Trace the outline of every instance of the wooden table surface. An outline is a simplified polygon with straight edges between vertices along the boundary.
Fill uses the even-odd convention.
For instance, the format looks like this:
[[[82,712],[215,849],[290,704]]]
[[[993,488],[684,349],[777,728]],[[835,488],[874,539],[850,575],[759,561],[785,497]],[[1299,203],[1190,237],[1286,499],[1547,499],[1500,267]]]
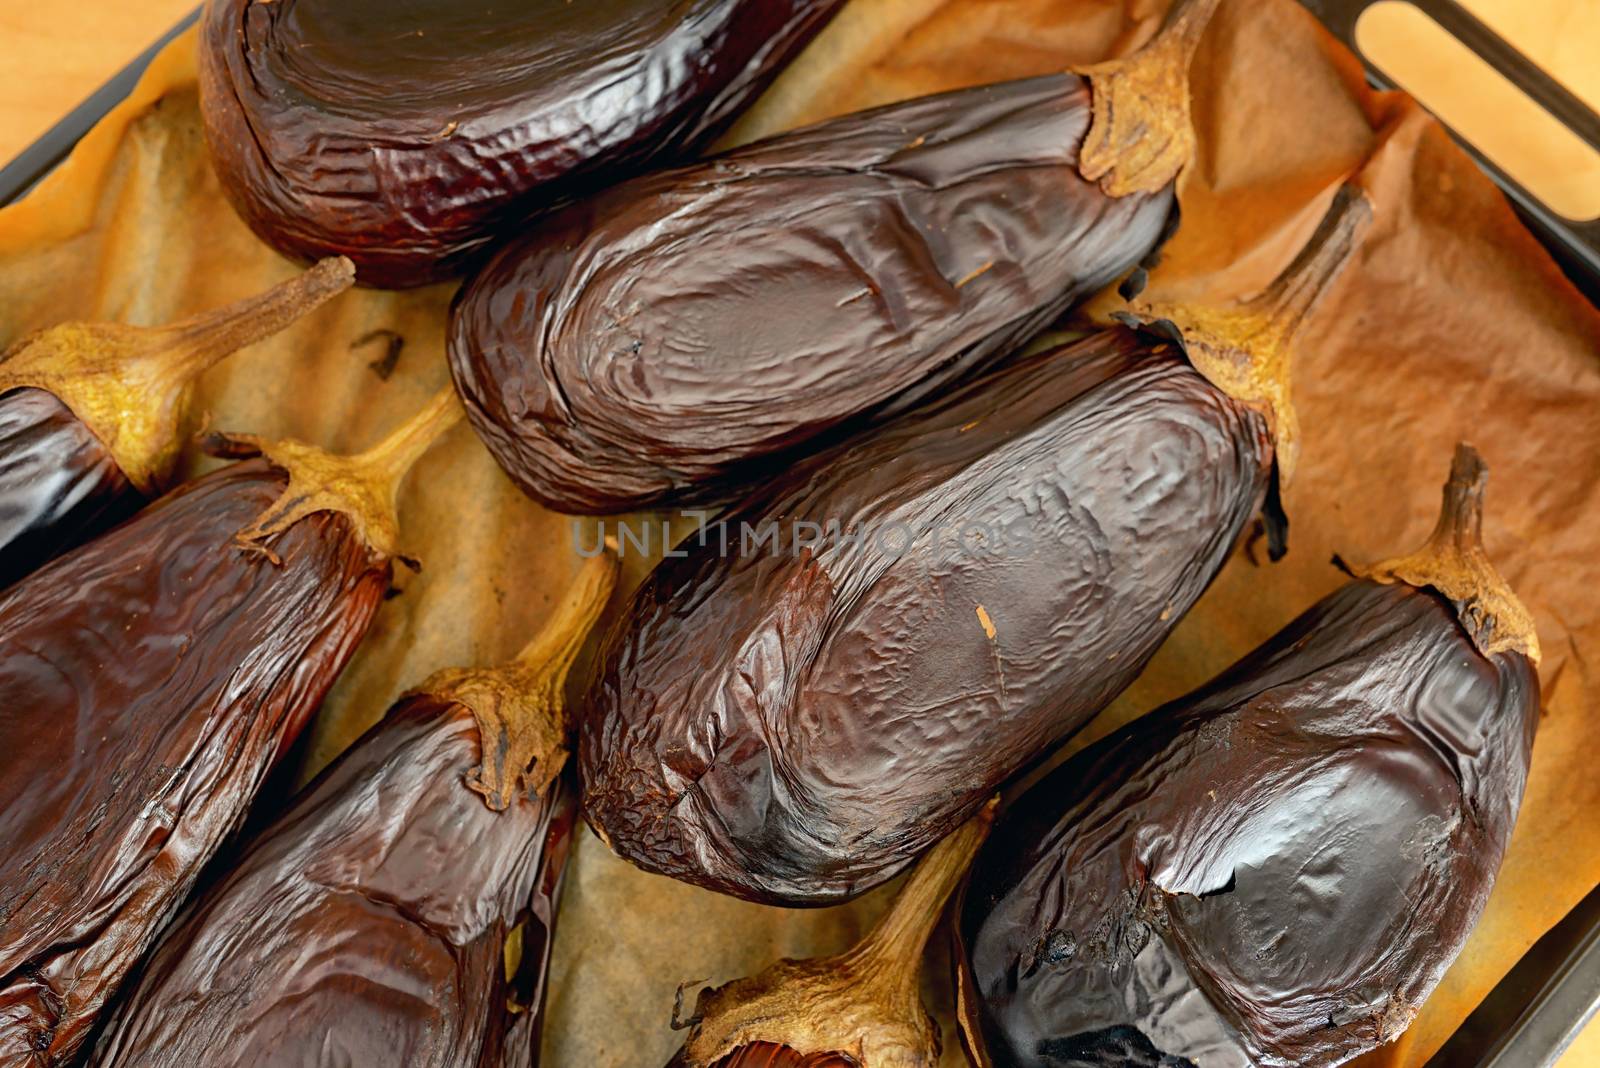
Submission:
[[[194,0],[0,0],[0,163],[9,161],[197,5]]]
[[[66,0],[52,4],[35,0],[0,0],[0,151],[0,163],[10,160],[197,5],[195,0]],[[1595,1068],[1600,1065],[1600,1024],[1592,1025],[1563,1060],[1559,1068]],[[1596,0],[1537,0],[1542,4],[1587,6]]]

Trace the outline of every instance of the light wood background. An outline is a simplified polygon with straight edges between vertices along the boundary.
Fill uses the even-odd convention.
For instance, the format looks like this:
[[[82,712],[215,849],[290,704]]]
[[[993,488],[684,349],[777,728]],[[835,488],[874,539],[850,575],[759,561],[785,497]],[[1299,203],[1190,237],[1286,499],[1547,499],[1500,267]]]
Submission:
[[[0,0],[0,164],[9,161],[191,10],[199,0]]]
[[[0,0],[0,163],[10,160],[197,5],[193,0]],[[1572,16],[1594,33],[1597,0],[1519,0],[1512,6],[1505,0],[1473,0],[1472,4],[1487,21],[1502,23],[1503,8],[1514,7],[1526,21],[1529,6],[1550,11],[1562,31],[1539,19],[1543,34],[1512,23],[1501,27],[1529,52],[1555,62],[1561,59],[1536,45],[1539,38],[1570,41]],[[1562,1061],[1559,1068],[1600,1068],[1600,1024],[1591,1025]],[[1591,88],[1580,77],[1569,77],[1569,85],[1582,92]]]

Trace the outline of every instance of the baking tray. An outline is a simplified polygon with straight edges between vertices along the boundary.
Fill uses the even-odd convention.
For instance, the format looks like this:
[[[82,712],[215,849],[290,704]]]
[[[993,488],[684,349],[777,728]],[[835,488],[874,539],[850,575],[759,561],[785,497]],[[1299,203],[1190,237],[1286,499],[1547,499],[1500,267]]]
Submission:
[[[1526,953],[1428,1063],[1430,1068],[1545,1068],[1554,1064],[1600,1008],[1600,888],[1595,889]],[[195,9],[0,171],[0,207],[22,197],[68,155],[79,140],[134,88],[142,74],[160,50],[195,23],[201,11]],[[1452,0],[1411,0],[1592,146],[1600,151],[1600,117]],[[1456,138],[1506,193],[1528,226],[1590,300],[1600,306],[1600,221],[1575,225],[1553,212],[1460,137]],[[1377,0],[1303,0],[1304,5],[1355,53],[1354,29],[1361,12]],[[1367,65],[1369,82],[1380,89],[1396,88],[1382,73]]]

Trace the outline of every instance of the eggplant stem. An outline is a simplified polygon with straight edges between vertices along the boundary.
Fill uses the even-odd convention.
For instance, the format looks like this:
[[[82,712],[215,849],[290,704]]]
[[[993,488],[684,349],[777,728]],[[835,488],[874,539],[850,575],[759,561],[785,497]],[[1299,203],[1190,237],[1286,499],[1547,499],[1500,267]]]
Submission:
[[[467,777],[466,786],[479,795],[493,812],[505,811],[520,790],[531,796],[541,796],[549,789],[570,755],[563,689],[571,666],[614,589],[621,566],[614,541],[608,538],[605,551],[587,560],[563,598],[533,640],[511,662],[489,669],[446,669],[436,673],[410,693],[429,695],[459,704],[472,713],[479,729],[481,762]]]
[[[270,546],[271,541],[303,519],[323,511],[344,515],[370,550],[381,559],[397,559],[416,569],[418,562],[399,553],[398,497],[400,484],[413,464],[465,414],[452,388],[446,386],[422,410],[374,448],[352,456],[340,456],[292,439],[272,441],[253,435],[220,435],[221,444],[231,456],[257,454],[289,475],[288,485],[278,499],[250,525],[234,536],[241,549],[263,555],[276,564],[281,562]]]
[[[1365,567],[1349,566],[1350,574],[1384,584],[1402,583],[1419,588],[1432,588],[1452,603],[1463,628],[1484,657],[1507,652],[1520,653],[1536,666],[1542,657],[1533,617],[1491,563],[1482,545],[1483,503],[1489,468],[1475,448],[1464,442],[1457,444],[1450,473],[1444,486],[1441,511],[1433,531],[1424,546],[1412,554]]]
[[[1079,171],[1086,181],[1096,182],[1111,197],[1156,193],[1170,186],[1193,158],[1195,145],[1190,106],[1189,69],[1196,50],[1219,0],[1179,0],[1154,38],[1130,56],[1076,68],[1090,82],[1091,122],[1079,154]]]
[[[834,957],[780,961],[761,973],[700,994],[694,1016],[698,1018],[675,1064],[688,1068],[708,1068],[746,1045],[764,1043],[787,1047],[804,1056],[833,1053],[850,1058],[860,1068],[935,1068],[939,1052],[939,1034],[919,998],[919,977],[924,948],[943,911],[944,904],[965,875],[992,822],[997,800],[990,800],[977,815],[930,850],[917,865],[889,909],[857,946]]]
[[[221,308],[150,331],[151,351],[136,358],[146,358],[177,386],[185,385],[231,354],[281,331],[323,303],[350,288],[354,282],[354,266],[343,256],[323,259],[298,276],[260,293]]]
[[[353,458],[354,462],[367,466],[393,484],[397,484],[439,437],[454,426],[465,414],[453,387],[445,387],[435,394],[419,413],[398,428],[376,446]]]
[[[174,324],[152,328],[110,323],[66,323],[29,335],[0,357],[0,393],[17,388],[37,388],[55,395],[100,441],[132,484],[147,496],[159,492],[177,464],[180,429],[192,384],[200,374],[241,348],[279,332],[354,283],[354,267],[347,258],[327,258],[300,275],[265,292]]]
[[[1339,189],[1314,233],[1290,264],[1257,296],[1229,305],[1200,302],[1167,302],[1138,299],[1115,318],[1138,327],[1159,327],[1162,334],[1179,338],[1192,365],[1218,389],[1262,414],[1273,436],[1280,478],[1286,486],[1291,480],[1299,451],[1299,424],[1292,401],[1292,357],[1295,343],[1306,323],[1352,260],[1373,211],[1360,187],[1348,183]]]

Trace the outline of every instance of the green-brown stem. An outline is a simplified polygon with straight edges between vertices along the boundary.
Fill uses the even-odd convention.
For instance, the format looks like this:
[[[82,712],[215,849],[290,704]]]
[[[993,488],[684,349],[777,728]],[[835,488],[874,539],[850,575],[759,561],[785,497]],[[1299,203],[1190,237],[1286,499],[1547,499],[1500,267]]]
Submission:
[[[1090,80],[1092,118],[1079,156],[1079,171],[1086,180],[1099,182],[1104,192],[1113,197],[1158,192],[1172,184],[1194,155],[1195,141],[1192,126],[1188,73],[1196,49],[1219,0],[1177,0],[1160,32],[1144,47],[1128,56],[1080,68],[1077,72]]]
[[[754,977],[738,980],[700,995],[687,1041],[674,1064],[689,1068],[708,1068],[742,1047],[758,1042],[783,1046],[803,1055],[834,1053],[850,1058],[860,1068],[934,1068],[939,1054],[939,1034],[919,998],[919,976],[924,947],[941,914],[945,902],[965,874],[992,821],[995,804],[993,800],[976,816],[924,855],[888,911],[860,943],[836,957],[781,961]]]
[[[467,787],[480,794],[491,811],[504,811],[519,791],[537,797],[547,790],[568,758],[568,726],[563,695],[567,674],[614,588],[621,565],[610,539],[605,550],[587,561],[541,630],[512,662],[490,669],[447,669],[436,673],[414,691],[456,702],[471,711],[478,725],[481,743],[481,765],[468,776]]]
[[[1351,260],[1371,214],[1370,204],[1356,185],[1342,186],[1312,237],[1283,272],[1256,297],[1231,305],[1162,302],[1137,299],[1117,318],[1135,325],[1157,325],[1180,340],[1195,368],[1224,393],[1261,412],[1274,436],[1279,472],[1285,484],[1291,479],[1298,453],[1299,428],[1291,398],[1291,370],[1293,347],[1304,324]]]
[[[1469,444],[1457,444],[1449,477],[1443,489],[1443,504],[1434,530],[1424,546],[1412,554],[1365,567],[1350,567],[1351,574],[1385,584],[1401,582],[1420,588],[1432,588],[1451,601],[1464,628],[1484,657],[1506,652],[1519,652],[1536,665],[1542,656],[1532,616],[1490,562],[1482,546],[1482,513],[1488,470],[1479,453]]]
[[[101,323],[65,323],[28,336],[0,358],[0,391],[31,386],[52,393],[98,438],[136,489],[153,496],[171,476],[179,450],[179,429],[192,384],[199,375],[238,349],[277,333],[353,284],[354,270],[349,260],[339,257],[324,260],[302,274],[263,293],[177,323],[157,328]]]
[[[296,440],[270,441],[251,435],[224,435],[222,440],[230,455],[260,455],[289,474],[289,483],[278,500],[234,539],[243,548],[277,560],[269,545],[274,538],[304,518],[323,511],[345,515],[368,546],[380,557],[398,559],[416,567],[416,562],[399,553],[398,495],[401,483],[412,465],[465,414],[452,388],[446,386],[420,412],[372,449],[352,456],[337,456]]]

